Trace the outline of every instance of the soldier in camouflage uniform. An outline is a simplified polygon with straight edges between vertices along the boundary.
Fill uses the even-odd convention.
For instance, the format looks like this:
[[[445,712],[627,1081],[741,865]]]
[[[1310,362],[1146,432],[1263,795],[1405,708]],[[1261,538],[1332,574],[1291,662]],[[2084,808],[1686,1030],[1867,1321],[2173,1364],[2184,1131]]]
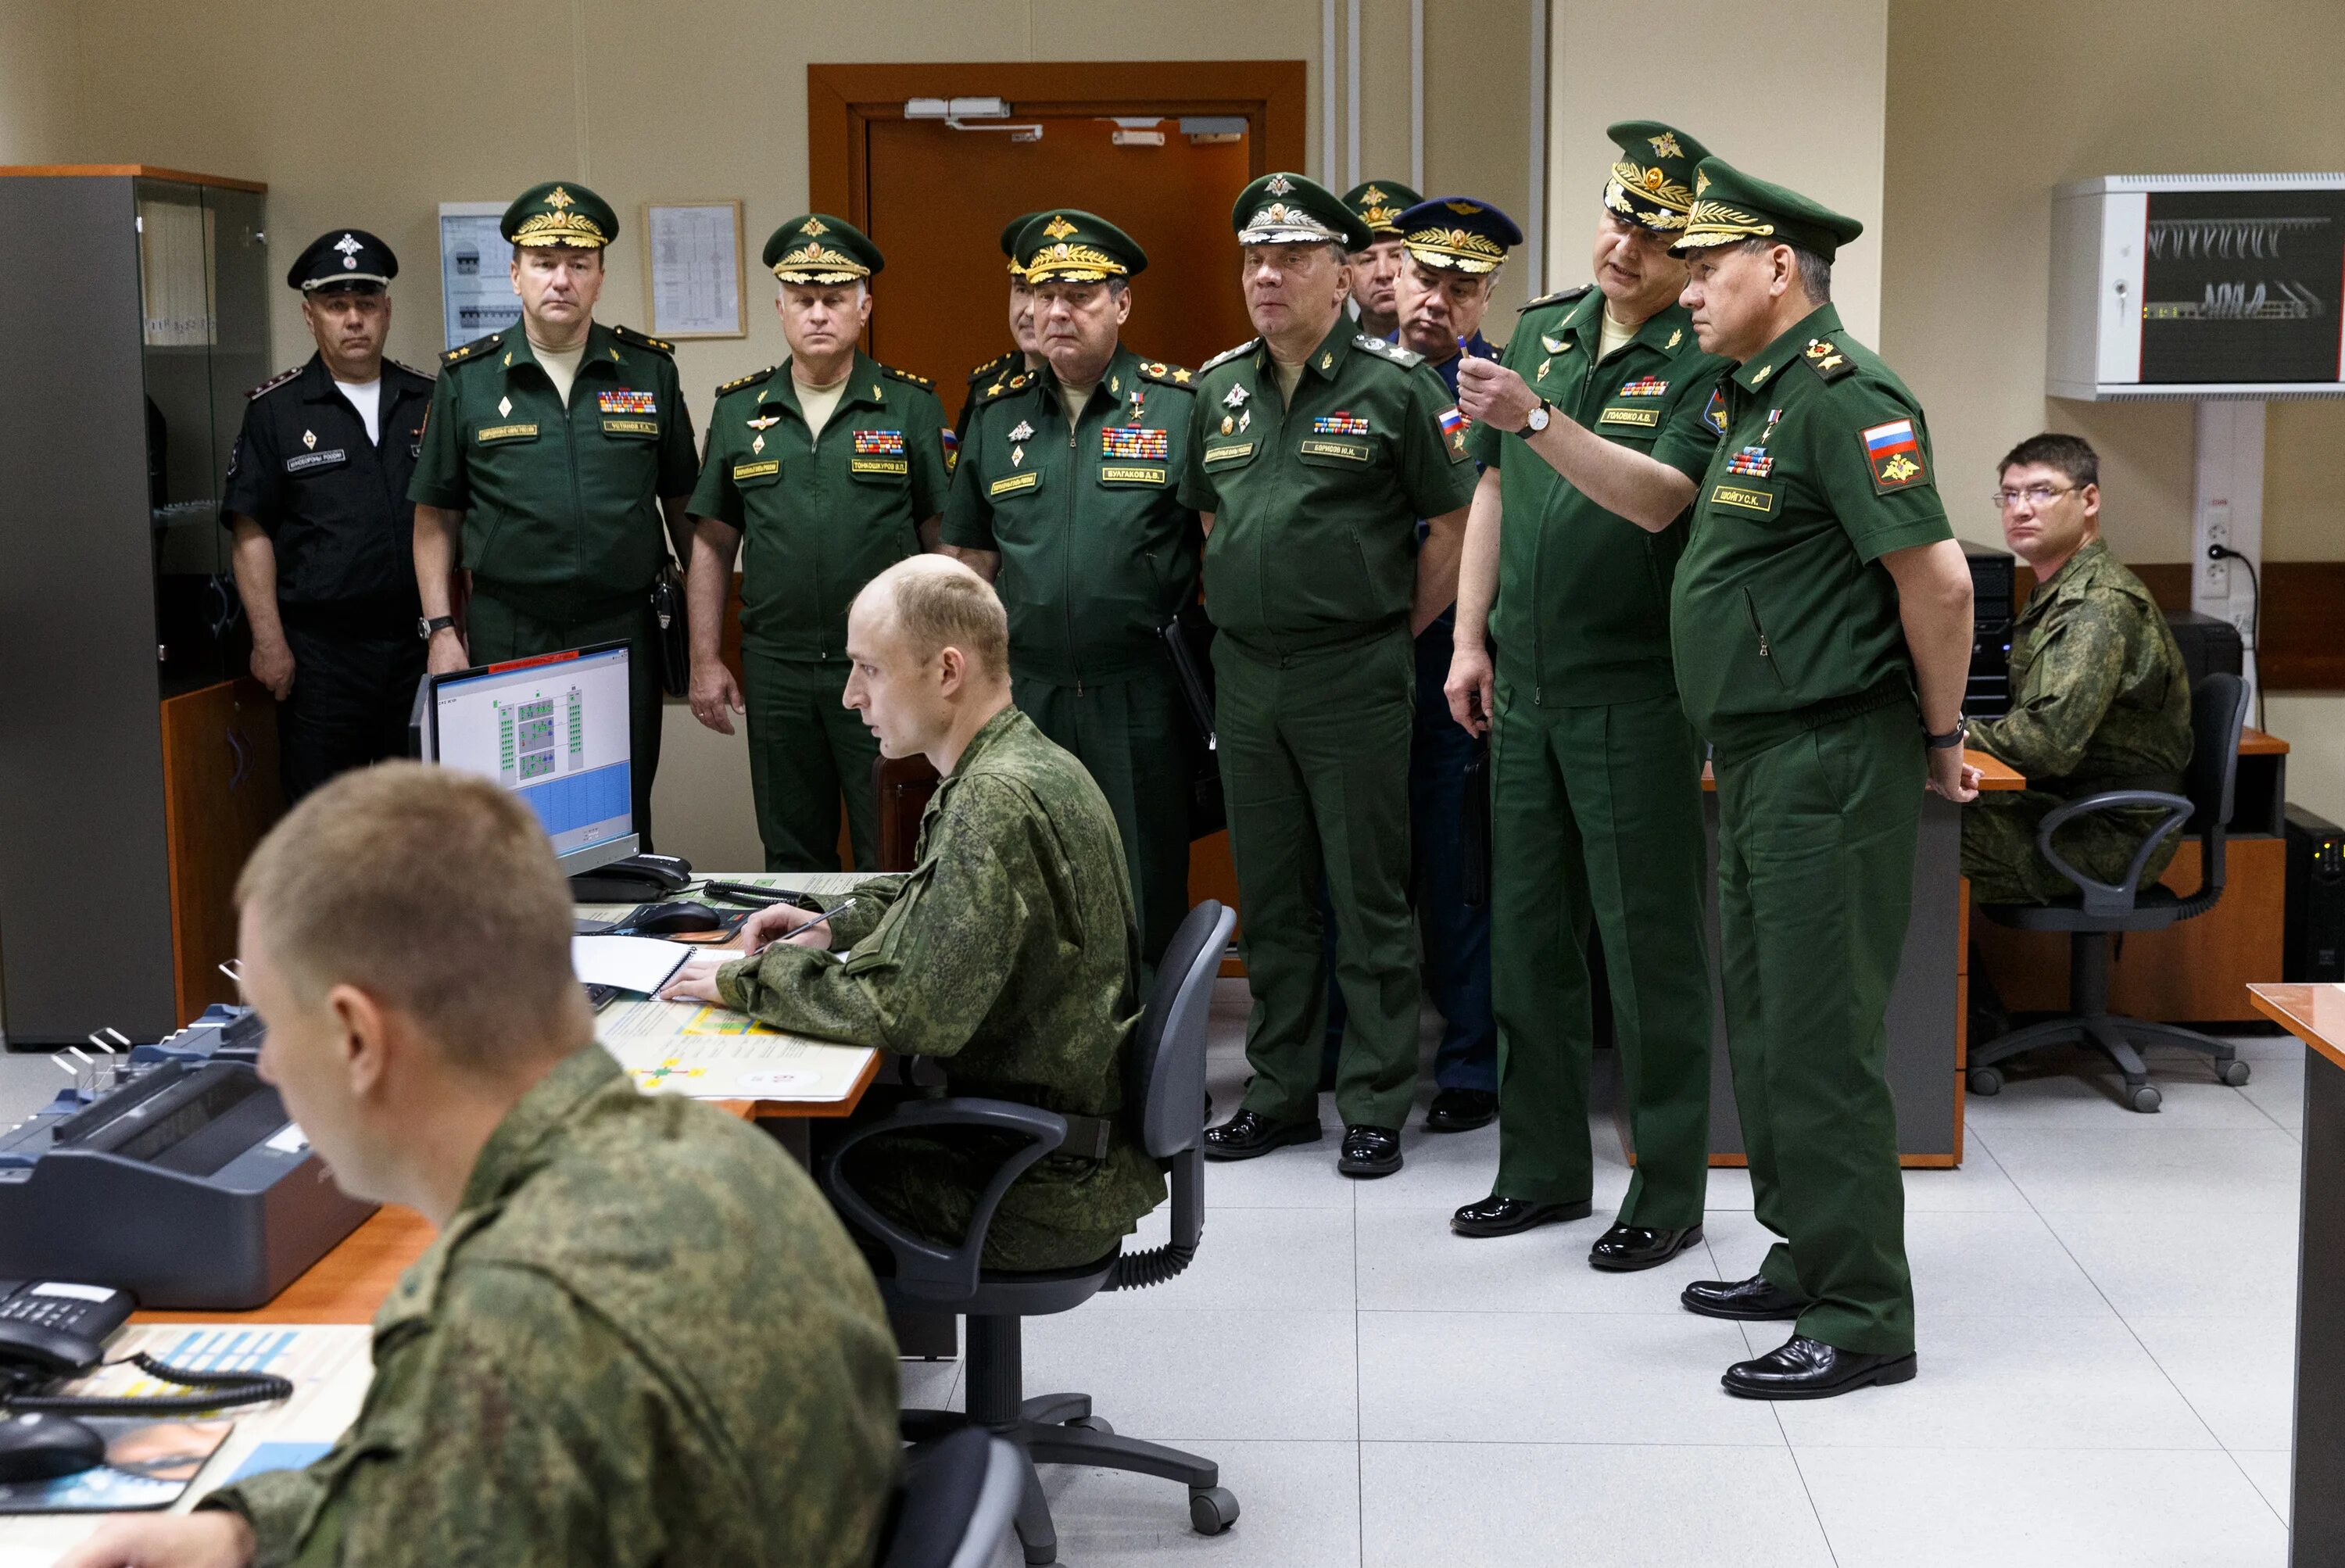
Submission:
[[[1983,794],[1964,812],[1961,866],[1980,902],[2042,902],[2076,893],[2076,885],[2052,867],[2035,847],[2040,823],[2056,807],[2093,793],[2130,789],[2179,792],[2192,748],[2188,675],[2167,622],[2143,583],[2113,555],[2099,536],[2096,456],[2076,437],[2046,433],[2024,443],[2004,461],[1997,497],[2006,540],[2034,570],[2037,584],[2014,626],[2010,666],[2012,705],[2007,716],[1971,725],[1966,741],[2028,776],[2026,790]],[[2080,871],[2104,882],[2120,882],[2144,839],[2165,817],[2158,808],[2086,813],[2058,830],[2054,848]],[[2172,859],[2181,833],[2178,827],[2149,857],[2138,885],[2153,886]]]
[[[413,1205],[441,1227],[437,1241],[401,1278],[373,1320],[373,1380],[354,1426],[308,1469],[264,1472],[211,1493],[195,1515],[117,1525],[66,1559],[83,1568],[160,1563],[407,1565],[750,1564],[858,1568],[868,1563],[898,1459],[896,1348],[867,1266],[807,1175],[753,1125],[679,1096],[647,1096],[593,1040],[593,1021],[569,966],[570,900],[543,835],[525,806],[485,780],[397,761],[344,776],[309,798],[258,850],[242,885],[244,980],[269,1029],[261,1064],[343,1185],[365,1196]],[[420,907],[431,909],[439,951],[387,956]],[[345,1051],[382,1067],[371,1087],[345,1065]]]
[[[1102,1257],[1164,1197],[1163,1174],[1122,1123],[1122,1053],[1135,1021],[1139,936],[1121,838],[1104,797],[1080,763],[1010,704],[1006,616],[990,586],[965,565],[926,555],[888,567],[858,596],[849,618],[850,677],[844,698],[878,731],[884,755],[926,754],[943,778],[924,812],[913,871],[863,880],[832,920],[738,961],[693,960],[664,995],[715,999],[791,1033],[942,1060],[954,1093],[1030,1104],[1067,1116],[1069,1139],[1011,1186],[992,1221],[983,1257],[988,1267],[1030,1271],[1080,1266]],[[864,1144],[847,1176],[883,1212],[940,1243],[965,1237],[975,1200],[1016,1138],[948,1133]],[[786,935],[814,915],[786,904],[759,912],[743,932],[748,944]]]

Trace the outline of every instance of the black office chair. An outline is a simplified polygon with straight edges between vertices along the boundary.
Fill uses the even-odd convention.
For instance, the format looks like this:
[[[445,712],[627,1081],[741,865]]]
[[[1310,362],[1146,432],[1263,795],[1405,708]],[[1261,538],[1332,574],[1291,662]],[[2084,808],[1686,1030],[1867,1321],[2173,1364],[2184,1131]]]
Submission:
[[[1120,1247],[1083,1268],[1030,1274],[980,1268],[990,1220],[1011,1181],[1063,1142],[1067,1124],[1057,1113],[997,1099],[961,1097],[914,1102],[841,1139],[821,1164],[820,1182],[849,1222],[887,1248],[878,1263],[882,1293],[892,1305],[967,1316],[966,1411],[905,1410],[900,1420],[904,1436],[917,1441],[973,1424],[1016,1443],[1023,1472],[1015,1527],[1030,1565],[1056,1560],[1056,1534],[1035,1467],[1043,1461],[1117,1470],[1180,1481],[1189,1487],[1192,1528],[1209,1536],[1227,1529],[1240,1515],[1236,1498],[1221,1486],[1215,1463],[1172,1448],[1117,1435],[1081,1392],[1023,1397],[1021,1319],[1071,1310],[1101,1290],[1142,1288],[1167,1281],[1186,1269],[1202,1235],[1205,1045],[1212,986],[1236,916],[1211,900],[1192,910],[1172,940],[1127,1055],[1124,1115],[1150,1155],[1171,1162],[1172,1235],[1166,1247],[1126,1255]],[[1019,1135],[1029,1141],[1006,1160],[977,1200],[968,1237],[949,1249],[912,1234],[878,1211],[848,1180],[842,1156],[867,1138],[960,1126]]]
[[[1014,1446],[977,1428],[968,1427],[910,1450],[873,1560],[878,1568],[989,1568],[1000,1546],[1008,1538],[1022,1489],[1023,1465]]]
[[[2184,1047],[2210,1057],[2221,1083],[2237,1088],[2249,1081],[2249,1068],[2228,1044],[2187,1029],[2108,1012],[2110,946],[2115,932],[2164,929],[2203,913],[2218,902],[2223,891],[2226,830],[2233,811],[2238,748],[2247,710],[2246,687],[2238,676],[2217,673],[2201,679],[2192,690],[2193,753],[2186,777],[2187,798],[2159,791],[2113,789],[2065,804],[2045,818],[2035,840],[2039,853],[2080,891],[2046,904],[1981,904],[1980,913],[2008,928],[2070,933],[2070,995],[2067,1013],[2008,1033],[1969,1052],[1968,1087],[1974,1095],[1994,1095],[2005,1082],[1996,1064],[2048,1044],[2089,1044],[2105,1053],[2125,1075],[2125,1101],[2136,1112],[2156,1112],[2162,1099],[2135,1046],[2153,1043]],[[2053,847],[2054,833],[2064,824],[2091,810],[2155,806],[2168,813],[2144,840],[2121,884],[2100,883],[2074,868]],[[2137,888],[2146,861],[2168,831],[2186,822],[2200,841],[2202,886],[2186,898],[2161,885]]]

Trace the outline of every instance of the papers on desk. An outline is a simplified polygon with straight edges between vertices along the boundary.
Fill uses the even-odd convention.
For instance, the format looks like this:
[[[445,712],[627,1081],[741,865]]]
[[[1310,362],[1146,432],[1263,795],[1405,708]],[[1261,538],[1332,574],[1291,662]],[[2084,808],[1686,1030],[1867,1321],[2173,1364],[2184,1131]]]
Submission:
[[[583,983],[604,985],[648,995],[657,992],[699,948],[656,938],[601,935],[574,935],[572,942],[574,970]]]
[[[874,1054],[868,1049],[830,1044],[777,1031],[720,1005],[647,999],[616,1001],[595,1019],[600,1044],[633,1075],[643,1091],[722,1100],[772,1100],[820,1104],[846,1100],[861,1078]]]

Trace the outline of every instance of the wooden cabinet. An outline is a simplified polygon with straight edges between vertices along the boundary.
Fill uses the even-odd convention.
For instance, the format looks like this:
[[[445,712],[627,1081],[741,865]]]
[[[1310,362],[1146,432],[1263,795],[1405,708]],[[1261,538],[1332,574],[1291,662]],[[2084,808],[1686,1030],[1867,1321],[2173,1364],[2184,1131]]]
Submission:
[[[238,1001],[236,984],[218,968],[237,952],[237,920],[233,897],[235,882],[249,855],[282,811],[274,698],[256,682],[247,678],[208,686],[161,702],[161,729],[176,1014],[183,1025],[213,1002]]]

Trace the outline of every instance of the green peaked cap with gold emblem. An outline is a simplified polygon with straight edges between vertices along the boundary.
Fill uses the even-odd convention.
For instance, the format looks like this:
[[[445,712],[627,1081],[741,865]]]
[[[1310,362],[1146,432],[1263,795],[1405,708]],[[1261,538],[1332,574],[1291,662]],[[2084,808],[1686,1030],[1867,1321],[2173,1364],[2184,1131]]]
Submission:
[[[1366,222],[1333,193],[1305,176],[1282,171],[1263,176],[1245,187],[1233,206],[1232,223],[1241,244],[1337,244],[1354,251],[1368,249],[1377,239]]]
[[[1008,270],[1013,275],[1022,275],[1017,254],[1017,241],[1026,225],[1041,214],[1030,211],[1012,219],[1002,229],[1000,236],[1000,249],[1008,261]]]
[[[824,213],[808,213],[788,220],[771,233],[762,253],[763,262],[785,283],[807,286],[840,285],[874,276],[885,267],[884,257],[876,245],[847,220]]]
[[[1708,156],[1708,149],[1693,137],[1660,122],[1634,120],[1613,123],[1605,131],[1621,153],[1611,167],[1602,197],[1605,208],[1648,229],[1672,235],[1683,229],[1693,204],[1697,165]]]
[[[1101,217],[1080,209],[1051,209],[1032,214],[1018,237],[1011,259],[1031,285],[1052,281],[1088,282],[1136,276],[1149,264],[1145,252],[1128,234]]]
[[[1672,255],[1757,239],[1795,246],[1830,261],[1840,245],[1854,240],[1863,230],[1862,221],[1834,211],[1788,188],[1746,174],[1713,156],[1703,159],[1696,170],[1693,208],[1672,251]]]
[[[596,193],[577,182],[553,181],[534,185],[513,201],[501,219],[500,234],[514,246],[531,248],[560,246],[584,249],[599,249],[613,242],[620,230],[614,211]]]
[[[1354,187],[1340,199],[1367,226],[1377,241],[1402,237],[1399,219],[1403,212],[1425,199],[1419,193],[1406,185],[1391,180],[1371,180]]]

